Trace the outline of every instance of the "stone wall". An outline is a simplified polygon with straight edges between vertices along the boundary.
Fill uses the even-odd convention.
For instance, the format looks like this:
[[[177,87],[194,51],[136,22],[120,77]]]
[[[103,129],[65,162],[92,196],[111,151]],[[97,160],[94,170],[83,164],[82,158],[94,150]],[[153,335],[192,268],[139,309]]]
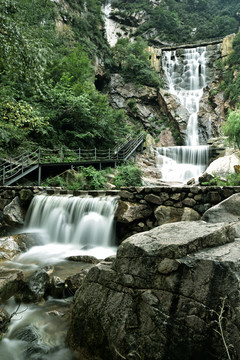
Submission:
[[[44,193],[50,195],[65,195],[70,194],[76,196],[85,196],[88,194],[94,196],[119,196],[119,204],[115,214],[117,226],[117,233],[120,241],[130,235],[136,233],[149,230],[157,226],[167,223],[179,221],[188,221],[200,219],[204,212],[214,205],[219,203],[233,194],[240,192],[240,187],[194,186],[178,186],[136,187],[122,188],[121,190],[81,191],[69,191],[62,188],[28,187],[18,187],[11,186],[7,187],[0,187],[0,221],[4,227],[12,228],[21,226],[23,224],[25,215],[31,200],[35,195]],[[17,214],[15,211],[16,206],[20,209]],[[14,212],[10,219],[9,212]]]

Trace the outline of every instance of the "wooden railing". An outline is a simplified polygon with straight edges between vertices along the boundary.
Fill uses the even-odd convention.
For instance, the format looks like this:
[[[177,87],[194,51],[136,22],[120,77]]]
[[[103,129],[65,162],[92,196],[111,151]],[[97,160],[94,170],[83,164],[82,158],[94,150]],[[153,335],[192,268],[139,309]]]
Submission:
[[[99,149],[95,148],[89,149],[79,148],[74,150],[62,148],[50,150],[38,149],[32,153],[26,152],[14,158],[5,159],[5,160],[0,167],[0,184],[5,185],[12,184],[13,182],[18,180],[37,168],[46,164],[54,165],[59,163],[66,164],[64,163],[73,164],[79,164],[91,162],[101,162],[106,161],[119,162],[128,160],[136,151],[138,147],[142,145],[144,140],[144,135],[142,134],[134,139],[127,138],[125,142],[112,149]]]

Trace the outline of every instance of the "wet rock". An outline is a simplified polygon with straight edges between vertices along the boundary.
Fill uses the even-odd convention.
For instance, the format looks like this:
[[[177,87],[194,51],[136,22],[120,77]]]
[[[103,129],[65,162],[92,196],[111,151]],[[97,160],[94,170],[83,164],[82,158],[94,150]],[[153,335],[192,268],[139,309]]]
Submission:
[[[189,113],[186,108],[181,105],[177,97],[169,93],[169,91],[162,89],[160,89],[158,96],[158,101],[161,108],[164,111],[175,127],[180,133],[182,139],[185,139],[186,135],[186,131],[188,119],[189,117]]]
[[[68,296],[73,296],[82,284],[83,281],[87,274],[89,270],[90,269],[85,269],[80,273],[72,275],[67,278],[65,283],[66,285],[66,289],[65,289]]]
[[[77,262],[81,262],[93,264],[97,264],[100,260],[93,256],[83,255],[80,255],[76,256],[71,256],[66,258],[66,260],[71,261]]]
[[[65,297],[65,281],[59,277],[57,276],[53,276],[50,281],[49,287],[48,289],[49,295],[55,298],[61,298]]]
[[[147,232],[132,236],[120,245],[116,259],[112,265],[98,264],[91,269],[76,294],[70,329],[68,333],[68,343],[74,349],[81,347],[85,349],[93,356],[98,356],[102,359],[132,359],[159,360],[172,359],[177,360],[206,359],[217,360],[223,357],[224,349],[221,337],[217,335],[216,313],[210,310],[220,311],[221,297],[228,296],[225,310],[224,333],[227,344],[233,344],[236,354],[240,354],[240,346],[238,341],[240,334],[240,322],[239,303],[240,299],[238,274],[240,254],[240,241],[234,241],[234,231],[231,225],[217,224],[207,224],[203,222],[167,224]]]
[[[4,308],[0,308],[0,337],[1,339],[1,334],[6,332],[8,328],[9,322],[10,324],[10,319],[11,319],[9,314],[8,313]]]
[[[21,253],[21,250],[14,238],[14,236],[8,236],[6,237],[0,238],[0,260],[10,260],[16,255]]]
[[[23,272],[17,269],[9,269],[1,267],[0,270],[0,304],[1,304],[20,291],[24,288],[24,280],[25,280]]]
[[[46,344],[41,344],[41,339],[39,342],[39,329],[34,325],[28,325],[26,326],[20,327],[15,330],[12,334],[12,337],[15,339],[20,340],[25,343],[23,354],[24,358],[31,359],[42,360],[47,353],[48,354],[50,350],[50,346],[46,346]]]
[[[0,261],[3,260],[11,260],[14,256],[26,251],[27,250],[34,245],[38,244],[39,242],[35,236],[31,234],[18,234],[16,235],[8,236],[0,238]]]
[[[22,205],[21,201],[19,197],[15,197],[11,202],[11,203],[6,206],[5,207],[3,211],[3,220],[6,226],[11,226],[9,227],[17,228],[21,227],[24,223],[25,216],[26,212]]]
[[[39,302],[46,296],[47,296],[50,285],[50,275],[54,268],[50,267],[45,267],[35,272],[30,276],[25,283],[23,288],[21,290],[15,297],[17,301],[28,303],[33,302]]]
[[[24,201],[28,203],[30,203],[34,195],[31,189],[21,189],[19,193],[20,199],[20,200]]]

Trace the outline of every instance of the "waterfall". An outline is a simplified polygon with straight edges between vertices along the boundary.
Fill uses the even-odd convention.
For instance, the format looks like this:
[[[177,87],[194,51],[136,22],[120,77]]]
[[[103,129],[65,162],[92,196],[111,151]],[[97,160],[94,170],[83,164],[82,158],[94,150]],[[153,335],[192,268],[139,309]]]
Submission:
[[[32,200],[26,216],[26,227],[22,232],[29,232],[40,238],[39,245],[31,247],[28,251],[17,256],[11,262],[5,262],[5,266],[14,269],[19,268],[24,271],[26,278],[43,268],[51,268],[55,278],[61,277],[65,279],[70,275],[76,275],[86,267],[83,263],[76,261],[67,261],[68,256],[91,255],[101,259],[116,253],[114,230],[114,215],[117,204],[118,197],[105,196],[101,197],[95,197],[55,196],[37,195]],[[7,333],[0,343],[0,358],[8,360],[32,360],[36,359],[47,360],[71,360],[75,358],[71,351],[67,348],[65,343],[69,310],[71,299],[56,299],[49,297],[40,304],[21,304],[20,309],[12,298],[3,306],[13,317]]]
[[[119,24],[118,24],[110,18],[110,15],[112,10],[111,1],[107,0],[103,6],[102,4],[102,11],[104,15],[105,29],[107,40],[110,46],[113,47],[117,43],[120,33],[122,37],[124,34],[123,30],[121,29]]]
[[[102,197],[96,197],[54,196],[38,195],[33,198],[26,216],[26,228],[23,232],[37,233],[42,242],[42,246],[34,246],[28,252],[21,255],[18,258],[20,262],[54,263],[69,256],[75,255],[80,253],[92,255],[99,258],[103,258],[116,252],[114,224],[114,214],[117,204],[117,197],[112,197],[108,196]]]
[[[208,164],[208,160],[209,146],[199,144],[198,125],[198,115],[200,100],[203,94],[203,90],[206,85],[206,47],[196,47],[198,48],[184,49],[183,57],[177,54],[177,50],[171,51],[163,51],[162,66],[165,73],[169,88],[169,92],[177,97],[181,105],[186,108],[189,114],[188,122],[186,132],[185,146],[179,147],[179,146],[167,148],[158,148],[158,162],[161,169],[163,181],[176,181],[185,182],[192,178],[197,179],[204,170]]]

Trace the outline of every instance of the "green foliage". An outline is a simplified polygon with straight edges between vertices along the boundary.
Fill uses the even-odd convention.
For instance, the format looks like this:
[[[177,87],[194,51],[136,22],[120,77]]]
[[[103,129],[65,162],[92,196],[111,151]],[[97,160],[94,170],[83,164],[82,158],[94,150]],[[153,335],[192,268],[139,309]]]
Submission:
[[[236,106],[240,101],[240,31],[235,37],[233,41],[233,50],[227,58],[225,62],[224,61],[225,68],[223,68],[223,80],[220,88],[224,90],[225,100],[229,99],[232,106]]]
[[[237,111],[230,111],[226,122],[223,127],[224,134],[228,136],[229,143],[232,144],[236,145],[239,149],[240,147],[240,110],[235,110]]]
[[[80,169],[79,169],[81,173],[86,180],[88,189],[93,190],[103,189],[107,180],[105,173],[103,171],[99,171],[94,168],[93,166],[88,166],[90,167],[80,167]]]
[[[0,93],[2,102],[0,106],[0,117],[2,132],[0,146],[12,149],[9,139],[13,136],[13,142],[17,147],[22,143],[35,142],[36,146],[54,147],[60,144],[73,148],[85,146],[90,147],[108,147],[113,145],[117,139],[126,134],[124,112],[112,109],[109,105],[108,98],[97,91],[94,86],[95,72],[93,65],[96,57],[103,51],[108,54],[109,50],[101,30],[102,24],[101,8],[98,0],[79,0],[68,1],[67,9],[58,3],[47,0],[43,1],[35,0],[0,0]],[[15,132],[14,126],[20,130]]]
[[[74,172],[74,174],[68,176],[67,172],[57,176],[46,179],[42,184],[44,186],[57,186],[64,187],[70,190],[85,190],[83,189],[91,190],[95,190],[104,189],[107,181],[107,177],[110,170],[104,170],[100,171],[96,170],[93,166],[85,167],[79,167],[79,172]]]
[[[44,127],[45,129],[48,124],[45,118],[41,117],[33,108],[33,107],[26,102],[22,101],[17,102],[12,100],[0,103],[0,116],[2,120],[8,123],[12,123],[14,125],[19,128],[23,128],[27,130],[39,132],[44,132]]]
[[[125,165],[126,164],[119,166],[117,169],[117,173],[114,179],[114,185],[118,188],[126,186],[141,186],[142,184],[142,173],[141,169],[134,164],[129,164]]]
[[[112,2],[117,9],[117,15],[127,18],[133,26],[138,25],[135,14],[139,14],[140,18],[143,11],[145,11],[144,21],[138,26],[133,36],[141,35],[146,38],[151,42],[166,41],[175,43],[194,42],[198,40],[204,40],[224,36],[238,31],[239,23],[239,0],[231,0],[227,2],[224,0],[186,0],[182,1],[176,0],[168,0],[162,1],[157,5],[147,0],[134,1],[124,0],[117,0]]]
[[[148,44],[139,37],[132,43],[127,39],[119,39],[117,43],[113,49],[113,61],[114,59],[113,69],[119,71],[123,77],[127,82],[133,82],[138,85],[145,85],[149,86],[158,87],[162,84],[157,73],[151,67],[149,59],[149,54],[146,49]]]
[[[236,173],[228,173],[227,175],[223,177],[215,175],[209,182],[205,182],[201,185],[220,186],[240,186],[240,174]]]
[[[0,2],[0,75],[1,91],[5,88],[13,87],[18,94],[38,94],[42,93],[44,86],[44,73],[51,58],[51,43],[47,39],[51,30],[46,26],[41,26],[41,36],[36,36],[36,25],[31,15],[28,17],[27,12],[31,13],[30,8],[34,7],[33,13],[38,14],[39,7],[35,1],[22,1],[18,4],[11,0],[1,1]],[[48,3],[47,14],[51,13],[52,5]],[[43,13],[38,20],[41,21],[46,21]]]

